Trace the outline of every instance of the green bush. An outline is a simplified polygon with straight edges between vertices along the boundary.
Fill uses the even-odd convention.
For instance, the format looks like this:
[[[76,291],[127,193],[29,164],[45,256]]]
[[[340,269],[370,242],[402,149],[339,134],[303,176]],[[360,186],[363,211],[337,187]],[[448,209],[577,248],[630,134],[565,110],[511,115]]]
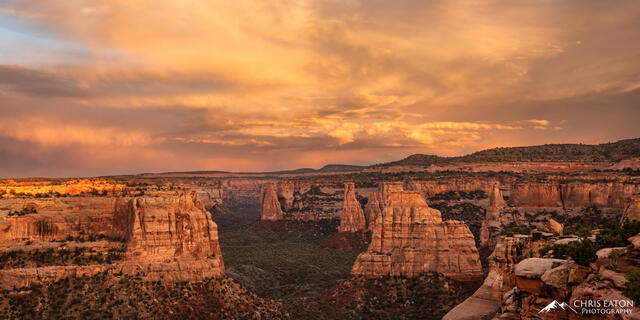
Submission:
[[[640,268],[631,266],[626,269],[625,276],[627,280],[625,287],[624,292],[626,296],[632,299],[637,303],[640,303]]]
[[[543,257],[553,248],[548,244],[539,249],[540,256]]]
[[[593,262],[597,260],[596,249],[595,245],[588,239],[584,239],[580,241],[573,241],[568,244],[564,245],[562,244],[553,246],[553,258],[565,258],[569,257],[573,260],[578,264],[584,266],[588,266],[590,262]]]
[[[640,221],[634,220],[626,222],[624,225],[620,225],[617,221],[613,220],[608,222],[596,237],[596,244],[597,248],[618,247],[628,246],[630,243],[627,239],[640,233]]]

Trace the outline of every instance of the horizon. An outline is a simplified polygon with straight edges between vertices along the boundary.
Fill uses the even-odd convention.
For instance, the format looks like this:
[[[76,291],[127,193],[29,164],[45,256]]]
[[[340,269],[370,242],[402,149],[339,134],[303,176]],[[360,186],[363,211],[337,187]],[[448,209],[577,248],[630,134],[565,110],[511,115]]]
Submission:
[[[163,0],[152,5],[122,1],[79,1],[49,2],[8,0],[0,4],[0,88],[0,177],[89,177],[133,174],[146,172],[222,171],[235,172],[268,172],[321,167],[327,164],[371,165],[402,159],[415,153],[455,157],[490,148],[570,143],[599,144],[638,136],[636,121],[640,118],[640,45],[638,41],[640,2],[623,1],[614,6],[596,1],[523,3],[447,1],[354,1],[350,2],[290,1],[272,4],[259,1],[219,2]]]
[[[600,145],[614,143],[623,141],[640,139],[640,138],[625,138],[620,140],[603,142],[595,144],[571,143],[548,144],[523,146],[498,147],[473,151],[469,153],[449,156],[445,156],[434,154],[424,154],[416,153],[407,155],[397,159],[391,159],[385,162],[357,164],[349,163],[327,163],[317,167],[309,167],[287,168],[278,169],[270,171],[231,171],[216,169],[179,170],[169,171],[147,171],[123,173],[117,173],[88,176],[0,176],[0,179],[69,179],[78,178],[82,179],[89,178],[102,178],[126,176],[165,174],[194,173],[209,173],[232,174],[276,174],[286,172],[301,170],[313,170],[317,171],[329,166],[348,166],[371,167],[397,161],[403,160],[416,155],[424,155],[435,156],[445,158],[451,158],[468,156],[478,152],[495,149],[506,148],[504,149],[516,148],[538,147],[548,145]]]

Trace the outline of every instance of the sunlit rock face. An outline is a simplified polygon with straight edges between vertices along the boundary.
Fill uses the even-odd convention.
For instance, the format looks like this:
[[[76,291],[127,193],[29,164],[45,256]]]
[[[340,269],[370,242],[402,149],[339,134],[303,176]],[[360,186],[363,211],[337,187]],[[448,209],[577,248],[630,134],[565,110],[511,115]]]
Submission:
[[[126,188],[126,185],[112,180],[100,179],[71,179],[59,182],[52,181],[30,182],[15,182],[11,180],[7,183],[0,185],[0,191],[2,191],[2,197],[7,198],[19,198],[24,195],[33,196],[43,196],[60,195],[65,196],[92,195],[121,195]]]
[[[114,231],[112,227],[114,222],[114,211],[117,205],[123,201],[127,202],[129,198],[105,197],[92,197],[83,196],[79,197],[45,198],[10,198],[0,199],[0,207],[8,212],[0,213],[0,242],[47,241],[55,241],[62,240],[68,236],[77,236],[82,232],[96,234],[113,235]],[[10,215],[9,212],[15,212],[25,210],[32,210],[38,213],[22,215]]]
[[[81,235],[103,235],[121,242],[124,249],[124,259],[113,264],[86,266],[50,266],[39,268],[19,268],[0,271],[0,286],[23,285],[35,281],[54,281],[66,275],[89,275],[104,271],[117,273],[134,274],[140,272],[150,280],[175,281],[186,281],[225,276],[224,266],[218,241],[217,227],[194,191],[151,192],[143,196],[131,197],[75,197],[40,199],[24,198],[0,199],[0,208],[11,208],[11,212],[27,207],[36,211],[20,216],[9,216],[8,212],[0,213],[0,242],[15,246],[26,241],[47,242],[64,240],[68,237],[77,237]]]
[[[276,186],[270,183],[265,185],[262,190],[260,198],[261,206],[261,219],[264,220],[275,221],[284,219],[284,213],[281,207],[276,190]]]
[[[440,211],[428,207],[418,191],[403,191],[387,192],[383,189],[384,206],[373,227],[372,241],[367,251],[358,256],[352,270],[352,275],[362,275],[368,277],[378,277],[386,275],[394,275],[411,277],[419,275],[425,272],[435,271],[456,279],[465,280],[476,280],[482,277],[481,265],[473,236],[464,222],[456,221],[442,221]]]
[[[367,223],[364,212],[356,196],[355,189],[355,184],[352,182],[346,182],[345,186],[343,206],[340,217],[340,225],[338,229],[339,232],[355,232],[361,230],[365,230],[367,227]]]

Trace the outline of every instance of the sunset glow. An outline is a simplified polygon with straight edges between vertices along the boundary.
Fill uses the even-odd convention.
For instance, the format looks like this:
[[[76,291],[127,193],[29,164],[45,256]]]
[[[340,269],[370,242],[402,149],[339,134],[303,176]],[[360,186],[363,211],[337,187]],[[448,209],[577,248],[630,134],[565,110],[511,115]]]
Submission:
[[[323,166],[328,163],[368,164],[399,159],[414,153],[458,155],[492,147],[558,143],[600,143],[639,136],[640,102],[640,2],[562,1],[507,2],[503,1],[275,1],[119,1],[63,1],[7,0],[0,2],[0,176],[75,176],[187,170],[261,171]]]

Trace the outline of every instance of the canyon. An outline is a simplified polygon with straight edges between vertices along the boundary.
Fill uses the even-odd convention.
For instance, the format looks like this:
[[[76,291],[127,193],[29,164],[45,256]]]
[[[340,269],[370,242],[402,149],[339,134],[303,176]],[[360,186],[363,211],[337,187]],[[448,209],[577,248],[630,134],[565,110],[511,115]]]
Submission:
[[[78,179],[0,179],[0,294],[12,298],[0,301],[0,316],[17,317],[16,308],[26,312],[38,306],[12,304],[25,295],[44,303],[39,315],[51,315],[55,303],[76,307],[75,316],[83,307],[70,298],[58,303],[53,292],[63,283],[74,283],[90,291],[97,291],[115,308],[110,317],[130,317],[137,310],[123,305],[104,287],[139,291],[127,298],[133,306],[147,303],[138,297],[181,288],[179,295],[192,310],[206,298],[208,311],[214,317],[244,318],[256,312],[265,318],[307,318],[320,313],[321,318],[392,316],[401,302],[409,319],[430,313],[432,319],[534,319],[538,310],[552,301],[612,296],[624,298],[626,285],[623,267],[637,267],[637,239],[630,233],[640,216],[640,177],[637,157],[615,161],[587,162],[449,162],[420,165],[410,162],[365,167],[272,173],[170,173]],[[585,236],[598,246],[598,258],[583,266],[558,250],[579,244]],[[154,308],[166,308],[156,304],[140,309],[150,318]],[[169,311],[178,312],[169,299]],[[617,233],[630,236],[620,240]],[[199,318],[195,312],[188,318]]]
[[[31,267],[0,270],[0,285],[6,288],[26,286],[36,282],[51,282],[70,275],[91,275],[106,271],[112,274],[131,274],[144,273],[146,278],[152,281],[159,280],[172,282],[197,280],[224,276],[224,264],[221,256],[217,233],[217,227],[194,191],[178,190],[147,190],[144,196],[101,196],[97,197],[77,196],[26,199],[22,198],[0,198],[0,208],[13,212],[26,212],[27,214],[15,216],[4,213],[0,218],[0,239],[3,253],[7,255],[18,248],[22,252],[32,252],[59,243],[53,250],[64,250],[68,247],[77,247],[76,239],[82,239],[82,246],[93,252],[108,251],[113,248],[122,252],[120,261],[109,264],[72,265]],[[91,242],[84,239],[97,239]],[[25,241],[28,245],[20,246]]]

